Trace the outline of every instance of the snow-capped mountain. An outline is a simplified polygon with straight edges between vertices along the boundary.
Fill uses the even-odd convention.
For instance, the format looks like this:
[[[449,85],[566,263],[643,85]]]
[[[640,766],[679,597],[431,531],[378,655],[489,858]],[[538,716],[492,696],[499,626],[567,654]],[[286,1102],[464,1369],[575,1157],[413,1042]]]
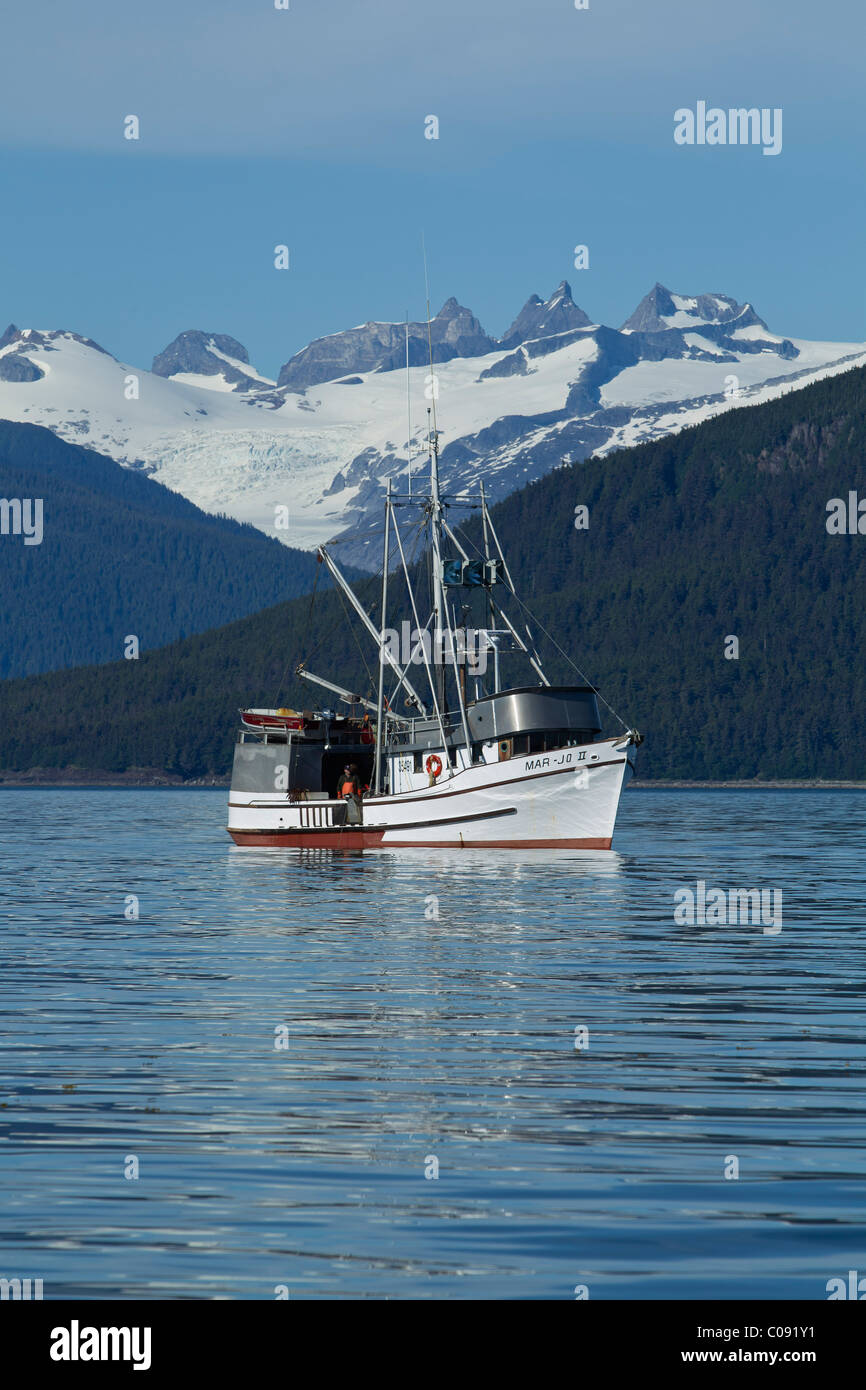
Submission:
[[[458,357],[478,357],[495,350],[498,343],[486,335],[475,316],[451,297],[431,322],[429,344],[427,322],[412,322],[405,324],[370,322],[353,329],[316,340],[282,366],[278,379],[278,386],[299,390],[354,373],[395,370],[406,365],[407,341],[410,366],[429,364],[431,344],[433,363],[443,363]]]
[[[724,324],[729,332],[755,326],[763,330],[766,336],[770,336],[768,326],[755,312],[750,304],[741,305],[729,296],[717,294],[702,295],[691,297],[673,294],[657,282],[622,326],[622,331],[657,332],[669,329],[693,329]]]
[[[528,340],[559,334],[573,328],[589,327],[592,321],[573,301],[571,288],[567,281],[562,281],[549,299],[543,302],[537,294],[531,296],[498,345],[505,348],[514,347]]]
[[[257,371],[243,345],[228,335],[189,329],[155,358],[151,372],[123,364],[85,336],[63,331],[7,330],[0,340],[0,418],[36,423],[148,473],[205,509],[244,519],[293,546],[310,546],[337,534],[346,536],[345,559],[376,566],[381,497],[389,475],[403,487],[410,465],[415,476],[424,468],[424,440],[430,396],[436,392],[443,481],[450,492],[482,476],[494,500],[560,465],[679,430],[729,408],[757,403],[831,373],[866,363],[866,343],[808,342],[775,335],[752,307],[721,294],[679,295],[657,284],[619,330],[593,322],[574,302],[566,281],[545,302],[533,294],[501,339],[490,338],[471,311],[450,298],[432,322],[434,371],[431,381],[425,323],[409,323],[408,393],[412,427],[407,419],[406,323],[372,323],[316,340],[284,363],[276,383]],[[288,507],[289,525],[275,524],[278,508]]]
[[[188,385],[200,385],[210,389],[220,389],[240,391],[275,386],[274,382],[263,376],[250,366],[247,350],[235,339],[227,335],[205,333],[197,330],[190,330],[180,334],[165,350],[154,358],[152,368],[153,374]]]

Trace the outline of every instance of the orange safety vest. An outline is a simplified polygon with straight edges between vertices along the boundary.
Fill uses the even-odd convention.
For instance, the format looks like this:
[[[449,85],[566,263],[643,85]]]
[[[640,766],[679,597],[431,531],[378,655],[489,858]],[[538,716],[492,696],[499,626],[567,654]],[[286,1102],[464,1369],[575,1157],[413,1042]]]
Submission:
[[[340,793],[341,798],[350,795],[357,794],[357,786],[354,779],[347,779],[341,784]]]

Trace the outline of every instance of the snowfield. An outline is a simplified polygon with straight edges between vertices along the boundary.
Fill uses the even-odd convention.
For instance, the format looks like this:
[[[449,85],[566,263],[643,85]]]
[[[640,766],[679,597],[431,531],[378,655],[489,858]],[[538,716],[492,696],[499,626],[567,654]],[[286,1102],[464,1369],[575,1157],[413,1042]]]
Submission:
[[[370,524],[388,475],[405,478],[408,457],[407,372],[398,370],[346,373],[361,382],[329,381],[302,390],[278,387],[247,364],[211,351],[249,379],[239,387],[222,375],[180,371],[168,378],[121,362],[73,333],[48,330],[19,333],[0,350],[0,376],[21,374],[20,359],[43,373],[38,381],[0,379],[0,418],[46,426],[66,440],[85,445],[148,474],[205,509],[247,521],[291,545],[310,548],[347,528]],[[724,410],[756,404],[829,375],[866,363],[866,344],[784,340],[757,323],[730,321],[730,335],[720,344],[731,302],[711,295],[701,302],[708,317],[701,321],[697,300],[673,295],[673,324],[656,317],[649,330],[614,332],[594,325],[481,356],[458,357],[430,368],[413,366],[408,373],[415,472],[422,470],[427,414],[435,390],[446,489],[483,475],[497,498],[568,459],[599,455],[698,423]],[[632,360],[649,343],[664,343],[662,360]],[[289,527],[276,527],[277,508],[289,508]],[[478,377],[500,364],[513,374]],[[741,318],[755,318],[750,306],[735,306]]]

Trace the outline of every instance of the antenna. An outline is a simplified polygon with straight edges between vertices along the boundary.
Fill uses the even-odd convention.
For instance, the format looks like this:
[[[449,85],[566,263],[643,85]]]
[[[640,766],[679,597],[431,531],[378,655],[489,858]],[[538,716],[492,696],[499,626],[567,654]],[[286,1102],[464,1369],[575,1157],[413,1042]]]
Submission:
[[[421,233],[422,249],[422,255],[424,268],[425,282],[425,293],[427,302],[429,307],[429,286],[425,239],[423,229]]]
[[[409,314],[407,308],[406,315],[406,372],[407,394],[407,420],[408,430],[407,439],[408,461],[408,494],[411,499],[412,493],[412,428],[411,405],[411,385],[409,365]]]
[[[432,342],[428,272],[425,241],[422,230],[422,253],[424,268],[427,315],[427,330],[431,388],[430,395],[431,405],[427,407],[428,427],[428,452],[430,467],[430,506],[429,517],[432,543],[430,555],[432,587],[435,617],[435,627],[438,633],[450,630],[450,621],[442,577],[441,552],[442,508],[439,491],[438,456],[438,435],[436,425],[435,398],[435,375],[433,371]],[[437,664],[435,670],[439,703],[444,709],[445,703],[445,672],[443,664]]]
[[[436,383],[433,365],[431,319],[426,249],[422,230],[422,251],[424,264],[427,311],[427,329],[431,387],[432,427],[429,431],[431,476],[431,508],[430,512],[432,551],[434,608],[437,629],[447,634],[450,656],[454,669],[458,703],[465,740],[467,758],[471,756],[471,738],[467,717],[463,686],[458,672],[452,616],[443,581],[441,546],[443,523],[443,508],[439,488],[439,454],[436,412]],[[446,688],[444,663],[436,666],[436,675],[440,707],[444,708]],[[450,755],[446,744],[446,755],[450,761]]]
[[[428,350],[431,385],[433,439],[433,450],[435,454],[437,463],[437,493],[438,491],[438,435],[436,415],[436,391],[435,374],[433,370],[432,341],[429,284],[425,240],[422,230],[422,253],[424,266],[427,319]]]

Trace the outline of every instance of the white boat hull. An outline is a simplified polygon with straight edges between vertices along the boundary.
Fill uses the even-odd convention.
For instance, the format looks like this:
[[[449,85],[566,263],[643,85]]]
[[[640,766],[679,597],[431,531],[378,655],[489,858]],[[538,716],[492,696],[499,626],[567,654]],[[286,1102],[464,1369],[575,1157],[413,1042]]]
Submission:
[[[439,777],[432,787],[364,800],[362,826],[339,824],[346,808],[342,801],[292,801],[287,793],[242,793],[233,789],[230,795],[229,833],[238,846],[359,848],[388,847],[449,847],[610,849],[621,793],[634,769],[635,745],[625,736],[579,747],[566,747],[539,755],[519,756],[502,762],[479,764]]]

